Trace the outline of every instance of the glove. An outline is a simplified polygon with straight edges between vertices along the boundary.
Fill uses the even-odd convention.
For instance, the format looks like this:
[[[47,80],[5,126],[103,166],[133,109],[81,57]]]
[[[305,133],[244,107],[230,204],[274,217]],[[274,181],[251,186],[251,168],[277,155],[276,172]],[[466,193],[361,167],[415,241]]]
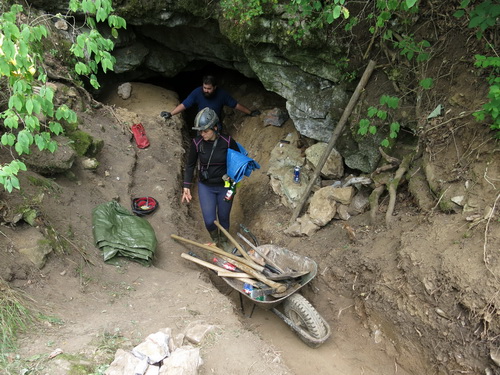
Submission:
[[[172,117],[172,114],[171,113],[166,111],[162,111],[160,114],[160,116],[164,118],[164,119],[168,119]]]
[[[261,114],[262,113],[258,110],[253,110],[250,114],[249,116],[254,117],[255,117]]]

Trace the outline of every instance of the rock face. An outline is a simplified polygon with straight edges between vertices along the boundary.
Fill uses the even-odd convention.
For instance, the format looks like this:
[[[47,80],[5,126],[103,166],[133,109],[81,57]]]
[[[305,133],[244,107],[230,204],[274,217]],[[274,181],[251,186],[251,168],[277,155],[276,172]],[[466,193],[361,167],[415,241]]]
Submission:
[[[236,70],[248,77],[258,79],[267,90],[275,92],[287,100],[287,109],[297,129],[302,135],[321,141],[327,141],[345,106],[349,97],[342,82],[342,75],[339,69],[343,46],[333,38],[319,33],[299,46],[292,43],[284,44],[288,20],[281,14],[267,14],[246,29],[237,28],[223,17],[217,1],[214,6],[207,6],[206,1],[194,0],[157,2],[152,0],[145,0],[140,2],[120,2],[114,6],[117,13],[127,20],[127,30],[121,30],[119,39],[115,44],[114,56],[116,57],[115,72],[130,80],[155,76],[174,77],[180,72],[199,68],[199,62],[209,62],[221,67]],[[66,13],[67,1],[32,0],[32,4],[45,11]]]

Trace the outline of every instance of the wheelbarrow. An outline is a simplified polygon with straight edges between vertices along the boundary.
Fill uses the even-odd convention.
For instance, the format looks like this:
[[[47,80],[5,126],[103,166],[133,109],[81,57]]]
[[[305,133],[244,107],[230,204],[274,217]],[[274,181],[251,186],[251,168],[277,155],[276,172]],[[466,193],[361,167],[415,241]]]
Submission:
[[[317,273],[317,265],[314,260],[279,246],[269,244],[265,245],[255,246],[246,241],[258,254],[264,257],[266,266],[271,265],[271,270],[276,268],[284,272],[272,281],[269,272],[263,272],[267,277],[262,276],[261,272],[251,271],[247,266],[250,262],[248,254],[235,239],[226,232],[229,239],[238,249],[240,253],[245,254],[244,259],[233,254],[229,254],[213,246],[199,244],[175,235],[172,238],[196,245],[219,255],[224,259],[226,264],[233,264],[251,273],[257,280],[249,279],[247,274],[232,273],[221,267],[201,260],[185,253],[180,256],[216,271],[225,283],[239,293],[241,303],[244,297],[252,302],[252,314],[255,306],[266,310],[270,310],[283,320],[307,345],[313,348],[317,348],[327,340],[331,333],[330,327],[326,321],[311,304],[307,299],[297,292],[314,278]],[[265,267],[254,267],[263,271]],[[266,285],[260,281],[265,280]]]
[[[297,292],[314,278],[317,273],[317,265],[315,261],[305,256],[300,255],[287,249],[274,245],[267,244],[256,247],[261,251],[267,253],[267,257],[282,268],[294,270],[296,274],[304,274],[294,280],[284,293],[278,294],[259,295],[259,293],[252,293],[245,284],[245,282],[231,277],[222,277],[223,280],[231,287],[240,293],[240,298],[245,297],[253,303],[252,310],[257,306],[266,310],[270,310],[280,318],[309,346],[313,348],[318,347],[328,339],[331,333],[329,325],[307,299]],[[277,309],[281,304],[283,308],[283,312]]]

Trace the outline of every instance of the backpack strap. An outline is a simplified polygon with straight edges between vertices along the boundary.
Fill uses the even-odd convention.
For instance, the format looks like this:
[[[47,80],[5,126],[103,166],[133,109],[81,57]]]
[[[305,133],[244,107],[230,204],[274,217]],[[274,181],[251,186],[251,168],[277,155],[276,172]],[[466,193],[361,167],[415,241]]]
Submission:
[[[220,135],[220,138],[224,139],[227,143],[228,145],[228,149],[230,146],[231,136],[228,136],[228,138],[223,137],[225,136]]]
[[[195,137],[193,140],[193,144],[194,143],[196,148],[196,152],[199,152],[199,146],[201,143],[203,139],[204,138],[200,138],[198,141]]]

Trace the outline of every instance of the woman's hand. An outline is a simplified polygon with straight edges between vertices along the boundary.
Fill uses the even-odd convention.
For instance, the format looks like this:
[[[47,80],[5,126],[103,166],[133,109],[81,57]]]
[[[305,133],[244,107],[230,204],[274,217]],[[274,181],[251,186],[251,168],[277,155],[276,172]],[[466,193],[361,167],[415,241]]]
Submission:
[[[182,203],[186,201],[188,203],[191,201],[192,197],[191,193],[189,188],[183,188],[182,198],[181,203]]]

